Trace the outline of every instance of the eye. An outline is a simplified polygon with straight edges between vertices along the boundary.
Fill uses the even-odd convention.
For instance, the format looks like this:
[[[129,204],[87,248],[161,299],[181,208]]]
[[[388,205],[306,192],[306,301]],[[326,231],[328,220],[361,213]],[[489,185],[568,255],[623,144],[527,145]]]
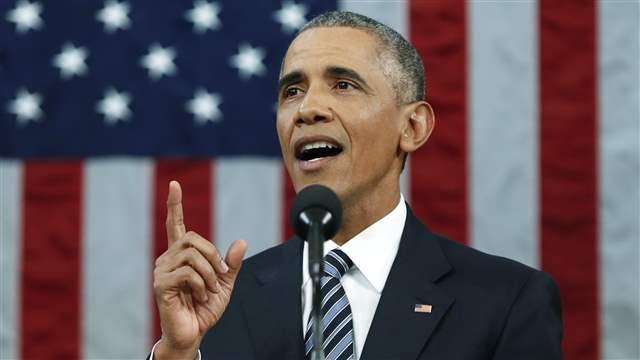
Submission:
[[[301,91],[301,89],[299,88],[293,87],[289,87],[284,90],[283,98],[287,98],[298,95]]]
[[[340,90],[344,90],[357,89],[358,87],[357,85],[352,82],[344,80],[338,80],[335,85],[336,88]]]

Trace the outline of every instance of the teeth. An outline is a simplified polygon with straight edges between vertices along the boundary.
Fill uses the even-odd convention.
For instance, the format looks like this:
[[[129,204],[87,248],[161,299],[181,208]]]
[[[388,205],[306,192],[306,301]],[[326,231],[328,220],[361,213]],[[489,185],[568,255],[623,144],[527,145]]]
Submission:
[[[323,141],[317,141],[319,142],[314,142],[306,144],[302,147],[302,151],[307,151],[312,149],[321,148],[337,148],[337,146],[333,144]]]

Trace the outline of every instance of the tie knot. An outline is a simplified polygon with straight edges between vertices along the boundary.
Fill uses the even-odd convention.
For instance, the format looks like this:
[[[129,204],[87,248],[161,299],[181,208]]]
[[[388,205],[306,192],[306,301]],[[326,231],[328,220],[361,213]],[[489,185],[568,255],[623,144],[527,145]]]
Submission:
[[[334,278],[339,279],[353,266],[353,262],[346,253],[339,249],[335,249],[327,253],[325,257],[325,274]]]

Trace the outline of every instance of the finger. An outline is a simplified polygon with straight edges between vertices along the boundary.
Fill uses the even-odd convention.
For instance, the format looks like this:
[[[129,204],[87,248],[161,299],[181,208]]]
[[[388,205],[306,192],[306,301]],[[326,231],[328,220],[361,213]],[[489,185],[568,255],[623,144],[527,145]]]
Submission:
[[[171,181],[169,184],[169,191],[167,199],[167,210],[166,227],[168,242],[168,246],[170,246],[184,236],[186,231],[185,229],[182,204],[182,192],[180,184],[176,181]]]
[[[208,301],[208,297],[205,285],[205,282],[201,276],[192,268],[188,266],[184,266],[175,270],[172,274],[173,275],[171,281],[172,285],[176,287],[184,287],[186,286],[191,289],[192,294],[199,300],[203,302]]]
[[[192,266],[195,270],[199,272],[206,281],[209,289],[214,292],[219,290],[218,278],[213,265],[209,259],[202,253],[198,249],[194,244],[193,240],[189,239],[189,232],[183,241],[177,242],[156,259],[155,266],[155,271],[162,273],[169,273],[180,267],[185,265]],[[213,246],[210,242],[208,246]]]
[[[236,274],[240,269],[243,259],[247,249],[247,245],[246,241],[242,240],[235,240],[230,247],[227,252],[225,260],[230,269],[230,271]]]
[[[178,268],[186,265],[192,267],[200,276],[205,282],[208,289],[217,293],[219,290],[218,278],[213,267],[207,259],[195,248],[187,248],[175,257],[173,267],[168,268],[169,272],[173,271]]]
[[[246,252],[247,246],[246,242],[243,240],[235,240],[231,245],[227,251],[225,262],[229,265],[229,270],[226,274],[220,275],[220,285],[229,290],[233,290],[238,274],[240,270],[243,258]]]
[[[189,247],[193,247],[200,251],[211,264],[218,273],[222,274],[226,273],[229,269],[228,265],[224,261],[217,248],[208,240],[201,236],[195,232],[189,231],[185,236],[185,242],[184,246]]]
[[[162,294],[165,294],[167,289],[182,289],[189,288],[196,299],[203,301],[207,301],[208,299],[205,282],[195,270],[189,266],[182,266],[171,272],[159,272],[157,268],[154,272],[154,282],[153,287],[157,298],[162,298]]]

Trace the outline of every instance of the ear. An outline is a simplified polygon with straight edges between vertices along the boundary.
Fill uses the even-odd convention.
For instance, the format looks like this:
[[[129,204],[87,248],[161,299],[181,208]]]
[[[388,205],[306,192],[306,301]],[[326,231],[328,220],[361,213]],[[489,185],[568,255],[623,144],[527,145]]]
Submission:
[[[433,131],[435,124],[435,114],[430,104],[424,101],[411,103],[406,105],[404,110],[402,126],[400,136],[400,150],[405,153],[410,153],[421,147],[427,140]]]

